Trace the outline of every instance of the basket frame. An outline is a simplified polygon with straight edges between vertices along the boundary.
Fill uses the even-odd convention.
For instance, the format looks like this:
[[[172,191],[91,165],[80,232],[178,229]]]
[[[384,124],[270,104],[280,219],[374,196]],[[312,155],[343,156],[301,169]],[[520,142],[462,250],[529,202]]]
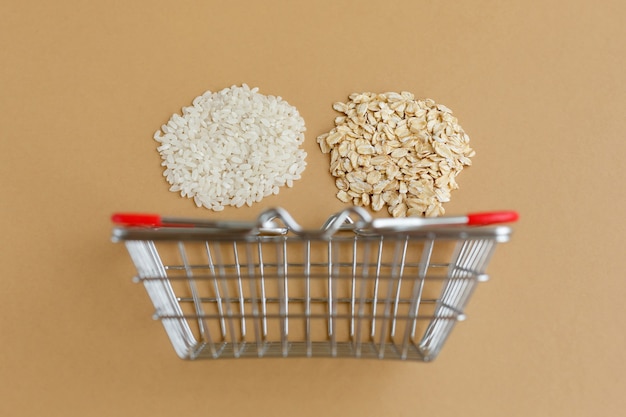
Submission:
[[[114,227],[112,240],[124,243],[137,272],[134,280],[143,285],[155,309],[154,318],[161,322],[177,355],[186,360],[257,357],[339,357],[431,361],[437,357],[457,322],[466,319],[465,309],[478,283],[488,280],[486,270],[497,244],[508,241],[512,232],[509,226],[468,227],[464,226],[442,226],[409,230],[372,230],[347,215],[340,220],[343,226],[329,232],[296,230],[288,225],[279,233],[260,233],[258,228],[254,230],[233,230],[180,227]],[[448,249],[446,261],[435,259],[442,244]],[[193,258],[193,248],[204,248],[200,257]],[[173,262],[165,247],[177,258]],[[437,295],[426,295],[434,290]]]

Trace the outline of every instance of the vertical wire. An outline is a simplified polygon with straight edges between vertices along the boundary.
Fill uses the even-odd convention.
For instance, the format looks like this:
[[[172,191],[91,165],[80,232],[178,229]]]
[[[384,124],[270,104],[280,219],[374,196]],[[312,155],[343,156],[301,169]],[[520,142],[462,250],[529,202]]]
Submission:
[[[392,338],[395,337],[396,323],[399,301],[401,294],[402,281],[404,272],[407,247],[409,238],[410,237],[406,236],[404,241],[400,263],[398,279],[397,280],[397,287],[395,301],[394,300],[393,316],[390,333]]]
[[[394,283],[398,275],[398,271],[400,267],[400,244],[398,240],[395,243],[391,276],[388,277],[388,287],[387,294],[385,301],[384,313],[381,328],[381,332],[379,340],[379,351],[378,353],[379,359],[383,359],[385,352],[385,343],[387,327],[390,320],[392,295],[393,291]]]
[[[289,306],[288,285],[288,281],[287,277],[288,275],[287,244],[287,239],[284,237],[282,248],[282,282],[283,286],[282,291],[283,298],[281,316],[282,323],[281,340],[283,357],[288,355],[288,335],[289,331],[288,322]]]
[[[283,282],[284,278],[284,250],[280,247],[282,246],[278,241],[275,243],[276,253],[276,284],[278,292],[279,312],[280,341],[281,347],[282,356],[287,356],[287,333],[286,320],[287,308],[285,294],[285,287]]]
[[[327,305],[328,308],[327,311],[328,334],[330,338],[332,335],[332,284],[331,286],[333,269],[332,252],[332,241],[329,239],[327,247],[327,264],[328,272],[327,292],[328,296]]]
[[[245,304],[243,294],[241,267],[238,251],[237,244],[234,240],[233,245],[234,259],[235,263],[237,279],[237,288],[239,303],[239,311],[241,316],[240,321],[240,325],[241,335],[242,341],[245,341],[246,335],[245,310]]]
[[[368,286],[369,258],[370,241],[365,239],[365,244],[363,256],[362,273],[362,277],[359,298],[359,302],[358,317],[356,325],[356,335],[354,340],[355,344],[355,356],[360,358],[361,354],[362,344],[361,340],[362,320],[364,316],[364,308],[366,291],[365,291]]]
[[[328,276],[328,323],[330,340],[331,356],[336,356],[337,344],[336,346],[335,322],[334,318],[336,310],[335,301],[335,295],[334,291],[335,287],[335,279],[334,275],[336,272],[335,262],[337,259],[333,257],[337,249],[333,249],[332,238],[328,242],[328,267],[329,271]]]
[[[370,337],[373,342],[375,337],[376,331],[376,319],[378,299],[379,282],[381,270],[382,257],[383,247],[383,236],[381,236],[379,242],[377,257],[375,279],[374,291],[372,303],[372,315]]]
[[[197,318],[197,321],[201,338],[202,338],[203,342],[208,342],[210,346],[213,344],[205,318],[204,319],[205,314],[201,303],[201,299],[193,276],[193,272],[188,261],[185,249],[184,243],[179,240],[178,245],[179,252],[183,263],[187,280],[191,293]]]
[[[213,278],[213,285],[216,298],[216,305],[218,310],[220,326],[222,341],[225,341],[226,335],[226,329],[221,294],[219,288],[218,282],[212,255],[211,254],[209,243],[205,241],[205,247],[208,260],[209,269]]]
[[[251,297],[251,306],[254,329],[255,341],[257,352],[257,356],[262,357],[262,348],[261,331],[259,321],[258,301],[256,284],[255,273],[255,267],[253,262],[252,247],[252,242],[246,242],[246,252],[248,271],[248,280]]]
[[[407,358],[409,345],[409,340],[414,339],[417,318],[423,291],[424,284],[429,266],[433,248],[434,242],[431,238],[425,242],[420,261],[417,279],[414,283],[411,299],[411,304],[409,310],[407,322],[402,344],[401,357],[403,360]]]
[[[238,343],[236,335],[231,303],[228,287],[228,279],[226,275],[225,267],[221,253],[220,245],[217,245],[214,251],[215,255],[215,259],[218,269],[226,306],[226,314],[228,326],[228,331],[231,335],[233,356],[237,357],[239,356],[238,347]]]
[[[356,288],[356,280],[357,258],[357,240],[355,236],[353,243],[352,260],[352,276],[350,296],[350,337],[354,339],[355,329],[355,310]]]
[[[307,356],[310,357],[312,356],[311,327],[311,300],[310,285],[311,263],[311,243],[310,239],[306,239],[305,252],[304,266],[305,268],[304,272],[305,276],[305,330],[306,348]]]
[[[268,334],[267,317],[267,301],[265,285],[265,270],[264,265],[262,245],[262,241],[259,239],[258,246],[259,268],[260,281],[261,287],[261,299],[262,329],[263,339],[266,343]]]
[[[419,315],[419,310],[420,304],[422,300],[423,294],[423,289],[425,282],[428,278],[428,271],[430,266],[432,253],[434,248],[435,241],[432,239],[430,239],[425,243],[422,254],[422,258],[420,261],[418,274],[419,286],[419,290],[416,301],[415,310],[413,315],[411,334],[411,340],[415,337],[417,318]]]

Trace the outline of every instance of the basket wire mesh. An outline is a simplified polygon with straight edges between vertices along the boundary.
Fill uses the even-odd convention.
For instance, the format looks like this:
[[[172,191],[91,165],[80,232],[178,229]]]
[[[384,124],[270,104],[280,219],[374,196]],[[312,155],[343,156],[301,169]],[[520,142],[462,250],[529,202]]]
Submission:
[[[377,230],[355,227],[349,216],[339,216],[343,227],[325,228],[323,233],[292,232],[299,229],[285,213],[286,226],[281,233],[262,233],[257,230],[232,233],[222,229],[163,227],[115,227],[114,240],[124,242],[137,271],[136,281],[142,283],[155,308],[154,318],[161,321],[178,356],[184,359],[260,357],[346,357],[430,361],[437,356],[456,323],[465,318],[464,310],[478,282],[487,280],[485,271],[497,243],[508,241],[511,229],[505,226],[487,227],[440,227],[399,230]]]

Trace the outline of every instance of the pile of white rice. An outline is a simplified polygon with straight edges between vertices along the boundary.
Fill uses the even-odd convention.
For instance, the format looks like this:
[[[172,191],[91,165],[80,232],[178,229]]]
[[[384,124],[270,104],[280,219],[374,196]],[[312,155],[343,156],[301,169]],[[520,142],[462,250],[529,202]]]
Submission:
[[[306,165],[306,152],[300,148],[304,140],[305,124],[297,109],[279,97],[258,94],[258,88],[250,88],[244,83],[241,87],[233,86],[214,93],[209,91],[193,100],[193,105],[182,109],[182,115],[176,114],[154,134],[154,139],[161,144],[158,148],[165,169],[163,174],[171,186],[169,191],[178,192],[184,197],[192,198],[197,206],[220,211],[226,206],[240,207],[245,204],[249,206],[272,194],[278,194],[281,186],[293,187],[293,181],[300,179]]]

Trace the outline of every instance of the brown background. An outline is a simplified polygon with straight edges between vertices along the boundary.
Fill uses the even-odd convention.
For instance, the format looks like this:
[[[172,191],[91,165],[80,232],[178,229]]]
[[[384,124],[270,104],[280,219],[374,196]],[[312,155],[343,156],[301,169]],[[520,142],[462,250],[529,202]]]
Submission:
[[[54,415],[73,416],[269,415],[276,416],[365,415],[408,416],[618,416],[626,409],[624,244],[626,203],[624,188],[626,69],[626,8],[621,1],[313,1],[218,2],[214,1],[78,1],[38,2],[21,0],[0,3],[0,184],[0,414],[16,416]],[[333,103],[356,91],[411,91],[450,106],[470,136],[477,153],[473,166],[459,176],[460,188],[446,207],[449,214],[500,208],[520,210],[513,241],[499,248],[489,270],[493,280],[480,286],[468,309],[468,320],[457,326],[439,358],[431,364],[356,360],[256,360],[183,362],[175,356],[142,288],[130,282],[134,271],[123,246],[110,243],[109,215],[115,211],[154,211],[170,215],[203,216],[212,215],[167,190],[151,134],[198,94],[243,82],[282,97],[299,109],[307,124],[308,168],[296,186],[249,209],[228,209],[219,216],[250,219],[266,207],[278,205],[288,208],[303,225],[314,226],[343,206],[336,200],[325,157],[318,152],[314,138],[332,127]]]

